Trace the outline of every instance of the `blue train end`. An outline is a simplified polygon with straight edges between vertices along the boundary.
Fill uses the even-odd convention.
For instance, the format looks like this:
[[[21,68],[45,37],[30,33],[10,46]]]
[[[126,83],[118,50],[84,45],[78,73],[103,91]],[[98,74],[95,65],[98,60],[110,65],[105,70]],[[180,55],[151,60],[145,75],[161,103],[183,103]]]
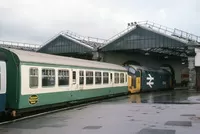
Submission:
[[[6,99],[6,94],[0,94],[0,112],[1,112],[5,111]]]

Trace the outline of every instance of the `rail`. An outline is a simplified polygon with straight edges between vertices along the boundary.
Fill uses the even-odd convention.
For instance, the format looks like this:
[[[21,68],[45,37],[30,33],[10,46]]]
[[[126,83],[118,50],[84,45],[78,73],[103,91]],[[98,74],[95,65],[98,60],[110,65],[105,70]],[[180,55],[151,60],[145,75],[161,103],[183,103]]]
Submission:
[[[124,35],[136,27],[137,25],[146,27],[147,28],[151,29],[157,32],[165,34],[173,37],[178,38],[185,41],[192,41],[198,43],[200,46],[200,36],[199,36],[186,32],[185,31],[174,28],[175,29],[167,27],[150,21],[141,21],[139,22],[134,22],[128,23],[128,27],[124,30],[117,34],[113,36],[104,42],[104,44],[107,44],[120,37]]]
[[[195,35],[181,30],[175,28],[174,30],[174,34],[173,32],[174,36],[175,36],[185,39],[189,41],[193,41],[199,43],[200,43],[200,36]]]
[[[103,43],[107,40],[103,39],[94,37],[87,36],[89,37],[85,36],[83,36],[71,31],[67,30],[68,31],[62,31],[61,34],[63,34],[72,38],[81,42],[89,45],[93,47],[96,47],[100,45],[100,46],[104,44]]]
[[[162,33],[166,34],[170,36],[176,37],[183,40],[188,41],[192,41],[198,43],[200,43],[200,36],[195,35],[184,31],[176,28],[173,29],[159,24],[153,22],[147,21],[144,23],[140,23],[140,22],[137,24],[142,25],[143,25],[154,30],[159,32]]]
[[[94,37],[87,36],[83,36],[71,31],[67,30],[68,31],[62,31],[61,33],[65,34],[72,37],[73,38],[77,39],[78,40],[83,40],[93,42],[101,43],[105,42],[105,39],[98,38]]]
[[[37,51],[40,47],[41,49],[41,45],[32,44],[26,43],[17,42],[7,41],[0,40],[0,45],[1,47],[12,48],[26,50],[33,51]]]
[[[42,46],[44,46],[56,38],[60,35],[68,36],[69,37],[73,39],[75,39],[75,40],[90,46],[94,48],[96,48],[103,45],[103,43],[107,40],[103,39],[94,37],[87,36],[89,37],[86,36],[83,36],[69,30],[65,31],[62,31],[57,34],[44,43]]]

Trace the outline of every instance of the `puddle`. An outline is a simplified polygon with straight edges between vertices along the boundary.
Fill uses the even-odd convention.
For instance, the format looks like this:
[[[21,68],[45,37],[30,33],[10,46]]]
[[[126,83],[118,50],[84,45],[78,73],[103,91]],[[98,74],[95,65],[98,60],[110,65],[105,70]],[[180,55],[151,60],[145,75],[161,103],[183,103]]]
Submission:
[[[194,114],[181,114],[183,115],[179,115],[182,116],[197,116]]]
[[[96,130],[94,129],[99,129],[103,126],[87,126],[82,129],[89,129]]]
[[[184,126],[191,127],[192,126],[192,122],[190,121],[169,121],[165,123],[165,125],[174,126]]]
[[[176,131],[174,130],[161,129],[157,129],[145,128],[146,129],[142,129],[138,134],[175,134]]]
[[[158,91],[147,93],[134,94],[129,96],[129,102],[136,103],[142,103],[159,104],[200,104],[200,92],[198,91],[180,90],[172,90],[170,91]],[[161,108],[161,110],[164,110],[166,108]],[[156,108],[156,106],[151,106],[154,107]]]

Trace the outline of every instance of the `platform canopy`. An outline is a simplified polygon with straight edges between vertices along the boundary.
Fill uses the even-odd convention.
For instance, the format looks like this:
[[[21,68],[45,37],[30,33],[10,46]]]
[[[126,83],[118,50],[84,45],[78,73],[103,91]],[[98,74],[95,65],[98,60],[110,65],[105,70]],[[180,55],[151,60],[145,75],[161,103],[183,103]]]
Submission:
[[[186,56],[195,54],[194,48],[200,46],[200,37],[183,31],[178,29],[172,29],[152,22],[146,21],[142,22],[140,22],[128,23],[128,28],[124,30],[118,34],[107,40],[105,44],[104,45],[100,47],[100,50],[104,52],[109,51],[132,51],[130,50],[138,51],[146,53],[154,53],[166,55],[170,55],[182,57],[188,57]]]
[[[44,43],[43,47],[41,47],[38,51],[40,52],[54,54],[58,54],[75,53],[90,53],[94,51],[103,44],[101,42],[105,40],[101,39],[100,39],[92,37],[86,37],[82,36],[70,31],[63,31],[58,34],[45,43]]]

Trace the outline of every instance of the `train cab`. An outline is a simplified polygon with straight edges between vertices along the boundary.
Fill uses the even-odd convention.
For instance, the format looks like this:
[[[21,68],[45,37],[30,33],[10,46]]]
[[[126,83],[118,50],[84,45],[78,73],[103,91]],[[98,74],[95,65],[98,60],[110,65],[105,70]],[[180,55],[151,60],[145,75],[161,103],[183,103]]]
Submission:
[[[6,65],[5,61],[0,61],[0,113],[4,111],[5,111],[6,99]]]

